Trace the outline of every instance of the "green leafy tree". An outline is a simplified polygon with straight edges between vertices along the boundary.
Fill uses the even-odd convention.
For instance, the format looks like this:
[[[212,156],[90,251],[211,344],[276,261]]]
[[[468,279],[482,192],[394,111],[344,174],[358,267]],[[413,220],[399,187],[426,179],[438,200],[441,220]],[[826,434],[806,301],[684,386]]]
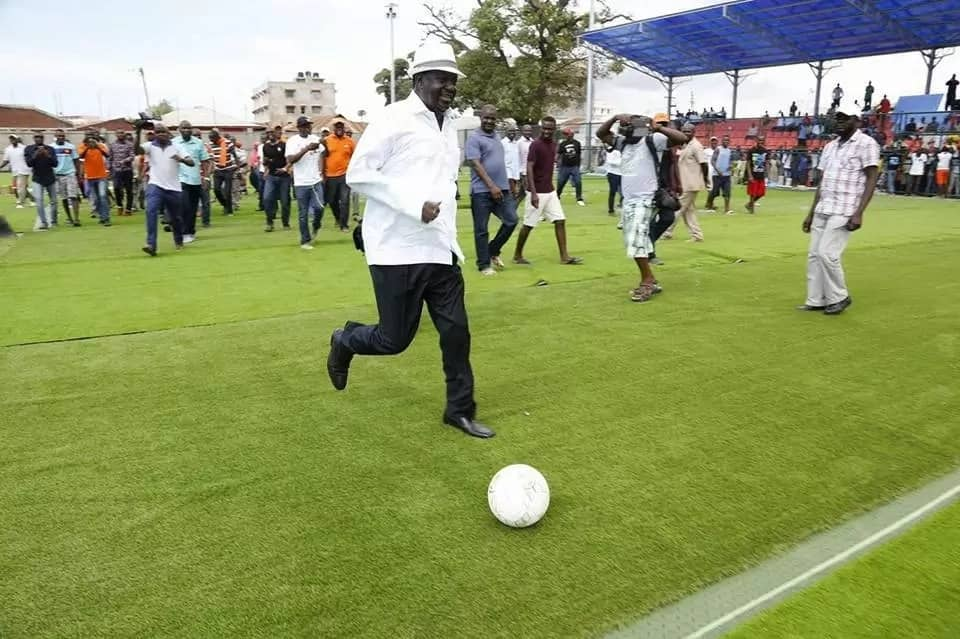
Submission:
[[[159,118],[175,110],[168,100],[164,98],[158,103],[149,107],[150,114],[155,118]]]
[[[458,57],[458,65],[466,76],[459,81],[456,107],[479,107],[485,103],[497,104],[501,117],[510,117],[521,123],[536,123],[542,116],[580,103],[584,100],[587,66],[587,50],[580,45],[579,36],[589,26],[589,14],[578,11],[573,0],[479,0],[467,19],[448,8],[425,4],[429,18],[420,24],[428,36],[438,38],[452,45]],[[605,77],[623,71],[623,64],[618,60],[596,56],[594,78]],[[613,13],[601,0],[594,24],[601,25],[626,16]]]
[[[412,91],[412,79],[409,75],[409,69],[413,56],[413,52],[410,52],[406,58],[397,58],[394,62],[394,67],[396,82],[396,97],[398,101],[407,98]],[[384,97],[386,106],[391,103],[390,80],[390,71],[387,67],[377,73],[372,79],[376,85],[376,92]]]

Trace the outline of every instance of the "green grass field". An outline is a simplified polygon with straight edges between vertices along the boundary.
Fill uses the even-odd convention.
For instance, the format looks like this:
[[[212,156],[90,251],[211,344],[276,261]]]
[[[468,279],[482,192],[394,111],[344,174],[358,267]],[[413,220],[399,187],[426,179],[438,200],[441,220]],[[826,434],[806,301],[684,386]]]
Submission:
[[[921,637],[925,639],[953,639],[960,636],[960,521],[960,505],[954,505],[909,533],[851,565],[845,567],[824,581],[729,635],[729,639],[763,639],[774,637],[785,639],[827,638],[868,639],[879,637]]]
[[[537,228],[525,254],[536,264],[484,278],[465,268],[480,416],[499,432],[493,441],[474,440],[440,424],[443,386],[436,334],[427,318],[409,352],[395,358],[355,359],[347,392],[331,389],[324,368],[330,331],[347,320],[376,320],[369,275],[348,234],[327,233],[312,252],[299,251],[295,232],[265,234],[249,200],[235,219],[215,215],[215,226],[177,255],[166,235],[155,260],[142,255],[143,217],[123,218],[105,230],[84,215],[84,228],[35,233],[0,244],[0,514],[0,637],[576,637],[601,635],[960,464],[958,401],[960,363],[960,207],[956,202],[877,197],[845,258],[854,306],[835,319],[792,310],[804,298],[806,237],[798,229],[813,194],[772,192],[753,216],[702,216],[706,243],[661,242],[658,276],[666,291],[646,305],[628,302],[636,274],[601,200],[606,182],[589,180],[585,210],[566,199],[571,252],[586,259],[580,268],[559,265],[551,229]],[[552,508],[538,527],[517,531],[500,526],[486,511],[486,484],[498,468],[517,461],[538,467],[551,483]],[[0,207],[20,231],[29,228],[32,212],[16,211],[5,194]],[[460,209],[461,244],[472,255],[469,211]]]

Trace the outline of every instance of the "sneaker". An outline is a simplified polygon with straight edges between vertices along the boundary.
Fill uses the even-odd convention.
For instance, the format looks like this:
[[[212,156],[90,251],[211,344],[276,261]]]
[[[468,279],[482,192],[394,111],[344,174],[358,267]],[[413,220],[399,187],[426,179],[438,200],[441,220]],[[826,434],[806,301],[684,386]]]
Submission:
[[[143,247],[142,246],[142,251],[148,255],[154,258],[157,254],[156,248],[148,245]]]
[[[18,209],[22,209],[25,207],[21,204],[17,204],[16,207]]]
[[[491,258],[491,263],[493,267],[499,270],[503,270],[506,266],[500,256],[495,256]]]
[[[653,257],[649,259],[650,264],[658,266],[661,266],[665,264],[663,261],[656,257]]]
[[[735,215],[735,212],[732,210],[728,210],[726,213],[727,216],[731,216]]]
[[[42,225],[34,228],[34,231],[40,232],[41,231],[46,231],[50,228],[46,225]]]
[[[112,225],[112,223],[108,220],[106,221],[102,221],[101,224],[104,227],[111,227]]]
[[[300,248],[304,250],[314,250],[314,246],[313,245],[308,243],[300,244]]]
[[[618,230],[622,230],[623,228],[623,224],[622,222],[618,222],[618,223],[616,226],[616,227]]]
[[[172,227],[168,224],[164,224],[163,227],[162,226],[164,232],[168,233],[172,232]]]
[[[193,243],[196,239],[194,235],[184,235],[183,238],[183,244],[188,244]]]
[[[274,230],[274,226],[271,224],[267,224],[264,229],[265,232],[273,232]]]
[[[577,200],[577,205],[582,207],[585,206],[585,201],[581,199],[579,200]]]
[[[80,227],[81,225],[82,224],[78,221],[71,222],[73,227]]]
[[[484,276],[492,276],[497,274],[497,273],[493,268],[489,267],[486,268],[481,270],[480,274]]]
[[[183,245],[182,243],[180,244],[175,244],[175,250],[178,251],[182,250],[183,249]]]

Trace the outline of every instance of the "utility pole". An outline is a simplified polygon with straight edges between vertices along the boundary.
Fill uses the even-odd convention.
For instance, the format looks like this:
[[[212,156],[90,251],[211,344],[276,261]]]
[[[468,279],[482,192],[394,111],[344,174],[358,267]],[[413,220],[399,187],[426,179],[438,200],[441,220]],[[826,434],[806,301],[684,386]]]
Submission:
[[[139,67],[138,71],[141,77],[146,103],[147,110],[150,108],[150,101],[148,93],[144,70],[143,67]]]
[[[586,137],[585,146],[587,150],[587,171],[592,170],[593,162],[593,154],[590,149],[593,141],[592,137],[593,133],[592,121],[594,97],[594,85],[593,81],[594,69],[594,55],[593,50],[588,48],[587,57],[586,102]],[[594,0],[590,0],[588,30],[594,28]]]
[[[395,62],[394,39],[394,23],[397,16],[397,3],[390,3],[386,5],[386,17],[389,22],[389,36],[390,58],[389,66],[390,74],[390,100],[391,104],[396,103],[396,83]]]

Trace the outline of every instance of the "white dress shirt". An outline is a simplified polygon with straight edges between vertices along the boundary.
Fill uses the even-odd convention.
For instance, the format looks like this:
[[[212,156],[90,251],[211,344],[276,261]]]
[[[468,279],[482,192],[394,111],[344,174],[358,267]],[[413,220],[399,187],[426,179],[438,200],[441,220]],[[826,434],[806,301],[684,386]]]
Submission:
[[[520,180],[520,163],[519,144],[516,140],[511,142],[506,136],[500,140],[504,150],[504,158],[507,176],[508,180]]]
[[[362,228],[367,263],[371,265],[452,264],[454,254],[462,264],[465,259],[457,240],[456,219],[456,181],[459,173],[460,155],[456,130],[449,110],[443,115],[443,127],[438,126],[436,117],[414,92],[406,99],[387,106],[379,118],[371,122],[358,142],[347,171],[347,185],[367,197]],[[428,201],[440,202],[439,216],[428,224],[421,220],[423,204]]]
[[[521,136],[518,140],[519,161],[520,169],[520,173],[524,175],[526,174],[526,168],[528,160],[529,148],[533,141]]]

